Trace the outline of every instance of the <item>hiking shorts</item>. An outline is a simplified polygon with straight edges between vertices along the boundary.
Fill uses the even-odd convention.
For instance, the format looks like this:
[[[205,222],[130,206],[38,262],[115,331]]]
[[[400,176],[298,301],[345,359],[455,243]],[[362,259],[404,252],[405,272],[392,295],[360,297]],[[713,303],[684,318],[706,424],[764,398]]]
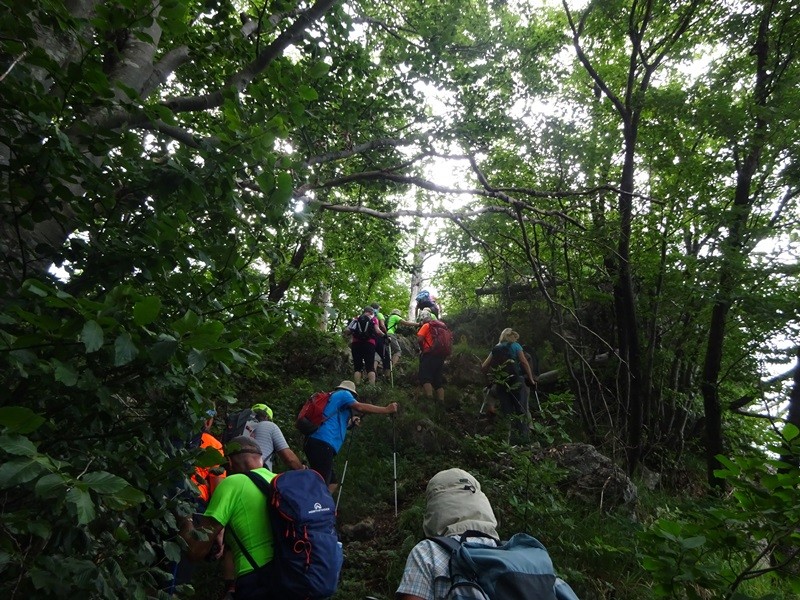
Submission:
[[[375,345],[369,342],[357,341],[351,345],[351,350],[354,366],[354,370],[357,372],[361,371],[374,372],[375,354]]]
[[[419,370],[418,375],[420,384],[430,384],[436,389],[442,388],[446,382],[443,375],[445,357],[441,356],[436,356],[429,354],[422,354],[420,357]]]
[[[310,468],[318,472],[323,478],[327,484],[338,483],[338,479],[333,468],[333,464],[336,453],[332,446],[318,439],[309,437],[305,440],[304,449]]]
[[[275,571],[275,561],[273,560],[257,569],[239,577],[236,580],[236,590],[234,596],[236,600],[269,600],[273,599],[278,600],[278,597],[275,591],[278,576]]]
[[[389,342],[391,350],[391,354],[394,358],[394,356],[400,356],[402,352],[401,353],[401,348],[396,334],[389,335]]]

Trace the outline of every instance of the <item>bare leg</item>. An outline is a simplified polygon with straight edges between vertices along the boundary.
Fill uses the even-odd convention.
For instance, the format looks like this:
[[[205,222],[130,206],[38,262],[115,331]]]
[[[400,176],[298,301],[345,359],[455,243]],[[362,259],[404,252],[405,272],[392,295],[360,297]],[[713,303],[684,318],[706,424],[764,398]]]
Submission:
[[[367,376],[369,385],[370,384],[375,384],[376,380],[376,375],[374,371],[370,371],[372,372],[368,372]]]
[[[360,382],[362,378],[362,372],[360,371],[356,371],[354,374],[354,383],[356,384],[360,383]]]
[[[437,388],[436,392],[438,401],[439,400],[442,401],[444,400],[444,388]]]
[[[424,383],[422,387],[426,396],[430,398],[433,398],[433,389],[432,384],[428,383]]]

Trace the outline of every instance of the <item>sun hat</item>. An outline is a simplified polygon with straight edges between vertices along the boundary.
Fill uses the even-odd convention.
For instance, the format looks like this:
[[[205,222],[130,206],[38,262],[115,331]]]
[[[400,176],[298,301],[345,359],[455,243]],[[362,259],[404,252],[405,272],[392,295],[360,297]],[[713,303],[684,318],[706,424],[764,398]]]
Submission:
[[[347,380],[343,380],[335,389],[343,389],[351,392],[354,396],[358,396],[354,382]]]
[[[396,308],[391,311],[392,316],[393,315],[401,315],[401,311],[398,309]]]
[[[432,320],[432,314],[429,310],[425,309],[426,310],[421,311],[420,316],[421,321],[426,322]]]

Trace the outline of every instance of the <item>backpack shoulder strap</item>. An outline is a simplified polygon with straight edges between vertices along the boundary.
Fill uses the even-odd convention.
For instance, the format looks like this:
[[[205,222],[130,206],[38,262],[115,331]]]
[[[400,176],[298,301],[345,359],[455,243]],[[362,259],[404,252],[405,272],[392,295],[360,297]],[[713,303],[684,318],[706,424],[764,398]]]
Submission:
[[[247,477],[252,481],[265,496],[268,502],[271,497],[271,489],[269,483],[257,474],[248,471],[243,473]],[[259,568],[259,567],[236,533],[231,523],[226,528],[231,534],[234,540],[241,550],[243,555],[253,568],[254,570]]]
[[[461,544],[460,542],[452,537],[448,536],[438,536],[436,537],[429,537],[428,539],[438,545],[444,549],[449,551],[450,555],[454,553],[460,548]]]

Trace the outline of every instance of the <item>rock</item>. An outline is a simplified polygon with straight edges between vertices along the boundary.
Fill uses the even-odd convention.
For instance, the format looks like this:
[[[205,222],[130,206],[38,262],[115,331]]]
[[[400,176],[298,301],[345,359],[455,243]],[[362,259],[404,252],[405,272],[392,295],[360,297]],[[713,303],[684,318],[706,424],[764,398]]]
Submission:
[[[532,456],[532,461],[553,460],[559,468],[568,471],[558,483],[558,487],[569,497],[578,499],[605,512],[619,511],[633,519],[638,497],[638,491],[635,485],[622,470],[607,457],[599,453],[595,447],[589,444],[573,443],[549,448],[539,451]]]
[[[344,541],[362,540],[361,541],[371,540],[375,538],[377,530],[375,521],[371,518],[366,518],[356,523],[349,525],[342,525],[339,529],[339,533]]]

